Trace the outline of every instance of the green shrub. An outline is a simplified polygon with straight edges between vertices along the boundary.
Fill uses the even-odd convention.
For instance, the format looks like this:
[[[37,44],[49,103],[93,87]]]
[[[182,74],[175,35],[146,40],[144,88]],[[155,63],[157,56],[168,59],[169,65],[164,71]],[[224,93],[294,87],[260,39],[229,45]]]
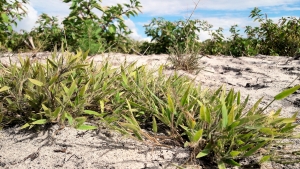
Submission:
[[[84,49],[88,48],[92,53],[99,52],[105,52],[103,51],[109,48],[117,51],[128,52],[128,44],[130,44],[130,41],[127,36],[132,33],[130,29],[125,25],[123,15],[129,18],[131,16],[136,16],[140,10],[140,2],[137,0],[130,0],[130,4],[118,4],[111,6],[107,7],[101,5],[102,0],[92,0],[88,2],[77,0],[63,0],[67,3],[72,2],[70,9],[71,11],[69,15],[63,22],[64,27],[67,41],[68,45],[72,46],[72,51],[80,47]],[[95,11],[101,12],[102,16],[96,15]],[[89,45],[85,45],[86,42]]]
[[[10,40],[9,38],[13,32],[13,25],[16,26],[17,24],[17,19],[20,20],[25,16],[27,12],[24,6],[23,5],[29,2],[27,1],[29,0],[20,0],[22,1],[16,0],[8,1],[4,0],[0,0],[0,15],[1,13],[0,20],[0,50],[4,50],[4,51],[8,50],[12,50],[11,49],[7,47],[7,42],[8,44]]]

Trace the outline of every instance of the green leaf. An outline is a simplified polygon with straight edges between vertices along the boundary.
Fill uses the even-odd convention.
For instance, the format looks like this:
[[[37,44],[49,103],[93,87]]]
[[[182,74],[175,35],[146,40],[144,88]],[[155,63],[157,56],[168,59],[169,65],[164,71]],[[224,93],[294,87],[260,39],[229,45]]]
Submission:
[[[109,25],[109,28],[108,29],[110,33],[115,34],[116,32],[116,26],[114,25]]]
[[[211,144],[210,143],[207,145],[206,146],[201,152],[197,154],[196,158],[200,158],[206,156],[210,153],[211,149]]]
[[[226,127],[228,123],[228,113],[225,103],[222,103],[222,127],[223,129],[226,128]]]
[[[192,142],[196,142],[200,140],[202,138],[203,130],[204,129],[201,129],[197,131],[193,136]]]
[[[236,157],[242,152],[240,151],[231,151],[230,154],[232,157]]]
[[[227,164],[229,164],[235,166],[241,166],[241,165],[232,159],[223,159],[222,161]]]
[[[24,124],[22,127],[21,125],[21,129],[24,129],[30,126],[30,125],[31,124],[28,123]]]
[[[9,19],[7,15],[5,14],[7,13],[1,13],[1,16],[4,22],[7,23],[9,22]]]
[[[86,114],[98,116],[100,116],[102,115],[98,113],[98,112],[90,110],[84,110],[85,115]]]
[[[253,153],[257,152],[258,149],[264,146],[267,142],[268,141],[263,141],[265,142],[262,142],[258,144],[243,155],[246,157],[247,157],[251,156]]]
[[[285,90],[280,93],[273,98],[276,100],[280,100],[290,95],[299,89],[300,89],[300,85],[296,85],[295,87],[288,89]]]
[[[76,89],[77,89],[77,86],[75,80],[73,80],[73,81],[70,88],[69,87],[68,93],[67,93],[69,97],[71,97]]]
[[[152,129],[154,133],[157,133],[157,123],[155,117],[156,116],[152,116],[153,120]]]
[[[75,129],[82,130],[93,130],[98,128],[96,126],[86,125],[83,124],[79,126]]]
[[[65,114],[64,112],[65,116],[68,120],[69,125],[71,125],[72,127],[73,123],[73,118],[69,113],[65,112]]]
[[[264,156],[260,159],[259,163],[263,163],[269,160],[271,157],[270,155],[266,155],[268,156]]]
[[[35,121],[30,124],[40,124],[38,125],[46,124],[47,123],[47,119],[42,119]]]
[[[75,119],[75,120],[77,124],[76,123],[76,128],[80,126],[86,121],[86,117],[78,117],[76,118]]]
[[[5,87],[0,88],[0,92],[6,91],[10,89],[11,88],[7,86],[3,86]]]
[[[188,104],[188,98],[190,91],[190,85],[187,90],[185,92],[182,98],[181,99],[181,105],[184,106],[187,102]]]
[[[44,85],[43,83],[39,81],[34,79],[28,78],[29,81],[35,85],[40,86],[40,87]]]

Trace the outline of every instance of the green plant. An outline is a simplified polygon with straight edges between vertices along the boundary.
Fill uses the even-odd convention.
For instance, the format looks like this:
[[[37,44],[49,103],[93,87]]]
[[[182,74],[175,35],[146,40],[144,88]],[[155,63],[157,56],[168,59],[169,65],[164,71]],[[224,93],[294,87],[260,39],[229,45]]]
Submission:
[[[13,32],[12,25],[16,25],[15,26],[17,25],[16,19],[21,20],[26,14],[26,10],[24,6],[24,4],[28,3],[28,0],[20,0],[22,1],[14,0],[10,1],[2,0],[0,2],[0,15],[1,13],[0,22],[0,50],[6,50],[8,49],[4,49],[9,40],[9,38],[8,38]]]
[[[261,10],[255,7],[251,12],[249,17],[254,18],[254,21],[258,21],[260,24],[259,28],[255,27],[254,29],[247,29],[246,32],[253,37],[255,36],[258,40],[260,45],[259,49],[262,54],[270,55],[293,56],[299,52],[300,44],[300,27],[299,29],[300,20],[294,17],[281,18],[277,24],[270,19],[268,19],[266,13],[264,18],[262,13],[261,15]]]
[[[32,29],[25,37],[26,38],[29,36],[33,37],[34,42],[37,46],[38,49],[42,51],[50,51],[57,47],[60,49],[63,42],[66,43],[66,41],[64,35],[63,30],[59,25],[58,18],[56,17],[51,17],[44,13],[39,16],[39,18],[36,22],[37,26]]]
[[[261,161],[279,159],[274,146],[281,140],[296,137],[292,130],[298,126],[295,122],[297,113],[289,118],[280,117],[280,110],[266,114],[265,109],[260,109],[259,104],[262,99],[258,100],[249,110],[246,110],[249,96],[242,102],[240,92],[235,93],[233,89],[228,92],[222,87],[215,91],[204,90],[188,78],[184,76],[176,74],[168,76],[164,75],[164,67],[160,66],[157,70],[148,70],[145,65],[137,67],[134,63],[129,64],[125,63],[117,68],[112,68],[108,61],[96,66],[93,62],[87,62],[87,53],[79,52],[75,55],[64,53],[61,57],[54,53],[45,63],[31,63],[28,59],[24,60],[20,59],[20,66],[13,64],[4,67],[0,64],[1,69],[0,84],[0,114],[1,126],[24,123],[23,128],[37,126],[49,123],[67,124],[79,129],[96,129],[96,125],[85,125],[85,121],[96,123],[100,120],[109,126],[123,133],[133,134],[141,140],[148,139],[158,144],[165,144],[163,140],[172,140],[175,145],[184,145],[192,149],[192,158],[203,158],[219,165],[219,168],[224,168],[226,164],[239,166],[238,160],[254,155],[264,149]],[[280,93],[274,97],[274,100],[280,100],[299,89],[300,84]],[[160,137],[157,133],[164,133],[164,138]]]
[[[146,45],[150,45],[149,51],[153,51],[156,54],[165,53],[169,53],[169,48],[175,46],[173,45],[177,45],[183,50],[186,46],[186,42],[189,41],[188,45],[193,46],[195,41],[199,40],[199,36],[196,34],[201,31],[201,26],[205,24],[207,22],[203,22],[199,20],[174,21],[174,22],[164,20],[163,18],[153,18],[150,24],[144,26],[145,28],[145,34],[148,36],[152,37],[151,42],[153,42],[152,44],[150,43],[145,43],[143,49],[149,47]]]
[[[107,7],[100,4],[101,0],[82,1],[78,0],[63,0],[67,3],[72,2],[71,8],[71,12],[67,18],[63,21],[65,32],[67,37],[68,43],[73,45],[73,49],[77,49],[78,47],[87,48],[82,44],[88,42],[88,47],[91,47],[92,51],[96,53],[97,49],[103,51],[103,47],[99,46],[98,43],[106,44],[105,48],[113,48],[116,50],[121,50],[124,52],[128,52],[126,46],[129,42],[129,39],[127,37],[131,32],[125,24],[124,22],[123,15],[129,18],[131,16],[137,16],[140,7],[140,2],[137,0],[130,0],[130,4],[119,4],[112,6]],[[95,9],[102,13],[102,17],[95,14]],[[88,35],[86,35],[87,28],[92,30],[88,30]],[[94,36],[92,39],[89,37]]]

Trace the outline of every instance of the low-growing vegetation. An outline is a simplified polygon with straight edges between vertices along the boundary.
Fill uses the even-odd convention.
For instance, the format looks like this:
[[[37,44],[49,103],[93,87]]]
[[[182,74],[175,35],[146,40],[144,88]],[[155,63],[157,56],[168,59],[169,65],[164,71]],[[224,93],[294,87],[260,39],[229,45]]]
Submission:
[[[259,108],[260,100],[248,110],[245,109],[248,99],[241,101],[241,94],[232,89],[227,93],[224,87],[220,87],[217,91],[203,90],[187,77],[176,75],[167,76],[163,74],[164,67],[160,66],[157,70],[149,70],[144,66],[137,67],[134,63],[121,65],[120,68],[112,68],[108,61],[96,66],[87,61],[87,53],[79,52],[75,55],[64,53],[61,57],[56,53],[47,59],[46,63],[31,63],[29,59],[20,60],[20,65],[14,64],[7,66],[1,65],[0,87],[1,109],[1,127],[10,126],[14,124],[23,124],[22,128],[31,128],[46,124],[58,124],[62,126],[67,124],[76,128],[85,130],[97,128],[98,124],[103,123],[124,133],[133,134],[141,140],[150,139],[156,143],[161,144],[156,138],[158,133],[164,133],[166,138],[171,139],[179,145],[184,145],[192,149],[192,159],[207,157],[221,168],[225,168],[225,164],[240,166],[238,160],[255,154],[262,148],[267,149],[262,158],[261,162],[275,158],[273,145],[280,139],[299,137],[293,133],[293,129],[298,126],[295,122],[297,113],[289,118],[280,117],[280,110],[268,113]],[[299,89],[300,84],[275,96],[273,100],[280,100]],[[88,125],[84,122],[92,122],[93,125]]]
[[[83,130],[93,130],[104,124],[125,134],[133,135],[141,140],[150,140],[157,144],[165,144],[162,139],[157,139],[159,133],[163,133],[166,139],[173,140],[174,144],[191,148],[191,161],[201,158],[205,158],[222,169],[228,166],[240,166],[239,161],[250,156],[261,156],[259,163],[271,160],[280,161],[285,155],[279,155],[276,145],[282,140],[300,138],[293,130],[299,125],[295,123],[297,113],[290,117],[286,118],[280,116],[281,109],[276,111],[266,112],[266,108],[258,108],[262,98],[253,105],[248,105],[249,95],[245,100],[241,99],[241,93],[234,90],[227,91],[224,85],[215,91],[208,89],[204,89],[187,77],[176,74],[168,76],[164,74],[165,66],[161,66],[155,70],[151,70],[144,66],[138,66],[134,63],[124,63],[118,68],[113,68],[108,61],[97,65],[87,60],[89,54],[102,53],[108,51],[128,53],[153,54],[167,53],[174,69],[192,71],[202,68],[198,61],[202,55],[210,54],[215,55],[250,56],[258,54],[295,56],[299,52],[300,36],[299,19],[293,18],[282,18],[278,24],[274,24],[271,19],[263,18],[260,10],[256,7],[249,16],[260,23],[260,27],[247,27],[246,32],[249,37],[245,38],[240,35],[236,24],[229,31],[233,34],[229,39],[225,39],[222,33],[222,27],[215,31],[211,31],[212,26],[205,21],[190,19],[172,22],[167,21],[162,18],[154,18],[146,28],[146,34],[152,38],[153,42],[138,43],[127,37],[131,32],[124,23],[123,16],[137,16],[140,6],[139,0],[130,0],[129,4],[119,4],[109,7],[101,6],[101,0],[92,0],[88,2],[76,0],[63,0],[67,3],[72,2],[70,15],[63,21],[63,28],[60,27],[57,18],[42,14],[37,22],[38,26],[30,32],[17,33],[12,30],[11,24],[15,23],[15,19],[24,16],[14,9],[25,9],[20,2],[15,0],[14,3],[4,1],[0,3],[1,16],[0,21],[0,50],[4,52],[11,51],[18,52],[31,51],[35,52],[53,50],[52,54],[46,59],[45,63],[33,62],[29,58],[25,59],[19,58],[20,63],[0,64],[0,128],[7,127],[14,125],[21,125],[23,129],[37,128],[47,124],[57,124],[63,127],[67,125]],[[299,89],[299,84],[274,96],[274,101],[283,99]],[[210,31],[212,38],[203,42],[198,41],[198,31]],[[92,9],[99,10],[104,14],[100,17],[93,13]],[[63,51],[57,53],[57,48]],[[69,53],[76,51],[76,54]]]

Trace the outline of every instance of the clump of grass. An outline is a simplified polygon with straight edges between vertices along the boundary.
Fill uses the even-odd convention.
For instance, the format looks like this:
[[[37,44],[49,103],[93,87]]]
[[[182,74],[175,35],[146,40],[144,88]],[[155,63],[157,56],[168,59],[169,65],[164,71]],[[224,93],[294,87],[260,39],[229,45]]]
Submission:
[[[164,67],[160,66],[157,70],[149,70],[144,66],[138,66],[134,63],[123,64],[118,68],[112,68],[108,61],[96,66],[93,62],[87,62],[87,54],[80,51],[74,55],[67,53],[62,57],[55,53],[44,62],[31,63],[29,59],[20,60],[21,67],[12,63],[4,68],[0,63],[1,70],[0,81],[0,116],[1,126],[5,127],[15,124],[22,124],[22,128],[30,128],[47,124],[58,124],[62,126],[68,125],[83,130],[97,129],[98,123],[104,123],[123,133],[133,135],[142,140],[148,139],[158,144],[165,144],[162,139],[158,139],[158,133],[164,133],[167,140],[172,140],[173,144],[190,147],[192,151],[191,159],[206,158],[220,168],[224,168],[228,165],[241,166],[237,161],[257,154],[261,149],[265,149],[260,162],[274,159],[279,160],[273,145],[277,145],[278,141],[288,138],[297,138],[292,129],[298,126],[295,122],[297,113],[287,119],[280,116],[280,109],[267,113],[263,109],[259,109],[259,104],[262,99],[258,100],[249,110],[244,110],[248,103],[248,98],[242,102],[240,92],[235,92],[233,88],[228,93],[223,86],[216,91],[204,90],[188,78],[177,74],[166,76],[164,72]],[[300,85],[286,90],[275,96],[274,100],[282,99],[299,89]],[[94,122],[88,126],[85,121]]]

